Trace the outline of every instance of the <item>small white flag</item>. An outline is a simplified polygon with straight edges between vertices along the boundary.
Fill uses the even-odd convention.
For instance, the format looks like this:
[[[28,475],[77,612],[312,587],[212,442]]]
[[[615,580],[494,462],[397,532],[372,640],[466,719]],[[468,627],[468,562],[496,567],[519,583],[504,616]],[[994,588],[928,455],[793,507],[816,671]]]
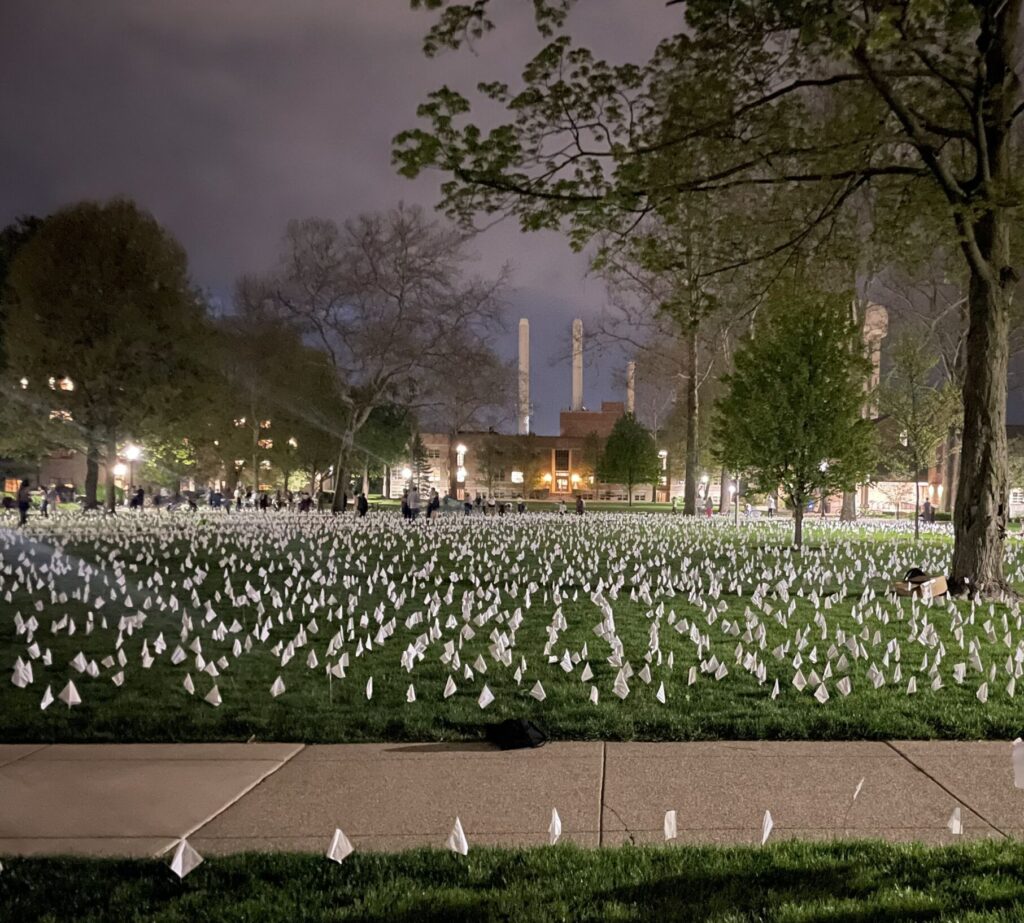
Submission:
[[[664,684],[665,683],[661,682],[658,689],[656,693],[656,700],[665,705],[666,701],[666,696],[665,691]]]
[[[464,856],[468,854],[468,843],[460,820],[457,815],[454,826],[447,840],[446,845],[448,849]]]
[[[855,789],[853,796],[853,801],[857,801],[856,800],[861,791],[865,781],[865,778],[862,778],[858,783]]]
[[[207,702],[215,707],[219,707],[222,703],[221,695],[216,684],[204,698],[206,702]]]
[[[366,686],[366,696],[367,700],[372,699],[373,693],[373,677],[371,676],[368,680]]]
[[[1024,740],[1017,738],[1012,745],[1012,763],[1014,775],[1014,786],[1017,788],[1024,788]]]
[[[339,864],[349,855],[354,851],[352,844],[341,829],[336,828],[334,835],[326,853],[327,858]]]
[[[963,831],[961,816],[961,810],[958,805],[953,811],[948,821],[947,826],[953,836],[961,835]]]
[[[769,810],[766,810],[764,816],[762,826],[762,837],[761,846],[765,845],[774,827],[774,822]]]
[[[279,696],[285,692],[285,685],[281,677],[278,676],[270,688],[271,695],[275,698]]]
[[[187,674],[185,679],[183,683],[184,688],[190,695],[194,695],[195,689],[193,681],[190,674]]]
[[[540,681],[537,681],[530,691],[529,695],[541,703],[546,697],[546,693]]]
[[[51,705],[54,700],[54,695],[53,697],[51,686],[48,685],[42,697],[40,704],[40,710],[46,710]]]
[[[550,845],[555,845],[560,837],[562,830],[562,823],[556,808],[552,808],[551,820],[548,828]]]
[[[182,879],[201,864],[205,860],[191,846],[186,840],[182,838],[177,845],[170,864],[171,871]]]
[[[481,709],[485,709],[490,704],[494,701],[494,696],[487,685],[485,684],[478,699],[478,704]]]
[[[69,709],[73,706],[81,704],[81,699],[73,681],[69,681],[62,691],[59,693],[58,698],[67,705]]]
[[[456,691],[456,685],[451,675],[449,675],[444,690],[443,697],[446,699],[453,695]]]
[[[664,836],[666,841],[677,838],[677,813],[674,809],[666,812],[664,819]]]
[[[416,700],[416,695],[414,685],[410,684],[407,690],[406,697],[407,703],[414,703]]]

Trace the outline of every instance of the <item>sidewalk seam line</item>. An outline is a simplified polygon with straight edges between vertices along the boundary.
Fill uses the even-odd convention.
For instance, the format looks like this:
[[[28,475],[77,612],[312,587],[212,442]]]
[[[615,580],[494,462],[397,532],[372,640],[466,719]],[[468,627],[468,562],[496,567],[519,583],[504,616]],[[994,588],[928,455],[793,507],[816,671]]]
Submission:
[[[932,782],[977,816],[1005,839],[1010,839],[1009,835],[983,814],[937,779],[901,750],[891,741],[885,741],[886,745]]]
[[[40,744],[33,749],[9,761],[0,764],[0,769],[5,768],[25,759],[32,755],[54,745],[51,744]]]
[[[600,780],[599,815],[599,823],[598,832],[599,838],[598,847],[603,846],[605,799],[605,788],[607,757],[607,741],[602,741],[602,760]]]
[[[184,833],[177,839],[186,839],[192,836],[230,808],[290,762],[295,756],[304,751],[306,744],[299,744],[298,749],[284,759],[274,768],[269,770],[235,796],[232,800]],[[174,844],[158,853],[157,858],[166,855]]]

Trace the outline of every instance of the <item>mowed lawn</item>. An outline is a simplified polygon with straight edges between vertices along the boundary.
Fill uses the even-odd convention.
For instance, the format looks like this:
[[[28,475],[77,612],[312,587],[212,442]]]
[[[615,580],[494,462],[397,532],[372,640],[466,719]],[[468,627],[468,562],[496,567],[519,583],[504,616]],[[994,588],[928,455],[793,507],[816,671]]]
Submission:
[[[938,848],[871,843],[779,843],[761,849],[700,847],[579,849],[568,845],[527,850],[472,849],[467,857],[427,849],[394,854],[355,853],[338,866],[317,855],[244,855],[207,861],[181,882],[164,865],[155,861],[46,859],[10,860],[0,876],[0,914],[7,920],[59,923],[63,921],[212,921],[291,920],[318,921],[531,921],[698,921],[778,923],[878,921],[1016,921],[1024,917],[1024,843],[1002,841]]]
[[[0,740],[7,742],[277,740],[320,742],[471,739],[482,736],[486,725],[508,717],[530,717],[556,739],[670,740],[755,739],[1013,738],[1021,733],[1023,706],[1015,687],[1024,659],[1024,632],[1017,609],[964,602],[923,605],[886,596],[888,582],[911,564],[941,573],[952,543],[941,530],[915,541],[897,526],[849,528],[811,523],[808,548],[798,557],[789,548],[789,523],[688,520],[680,516],[619,513],[452,518],[409,524],[385,511],[366,519],[296,514],[119,514],[111,520],[74,513],[0,532],[0,653],[10,678],[0,685]],[[1024,578],[1024,557],[1016,537],[1010,543],[1006,572],[1018,583]],[[42,710],[45,692],[57,696],[71,680],[82,701],[71,709],[58,699]],[[485,685],[494,701],[479,707]],[[204,700],[215,686],[221,705]]]

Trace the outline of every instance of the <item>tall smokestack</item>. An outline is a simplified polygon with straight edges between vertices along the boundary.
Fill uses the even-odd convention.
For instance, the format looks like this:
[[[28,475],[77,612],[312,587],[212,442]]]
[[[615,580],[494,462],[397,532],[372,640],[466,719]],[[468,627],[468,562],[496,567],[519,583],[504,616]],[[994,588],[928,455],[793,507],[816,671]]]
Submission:
[[[530,431],[530,365],[529,342],[529,322],[527,318],[521,318],[519,322],[519,348],[518,397],[518,425],[517,430],[519,435],[528,435]]]
[[[583,410],[583,331],[582,320],[578,318],[573,320],[572,331],[572,399],[571,410],[578,411]]]
[[[626,376],[626,412],[631,415],[635,414],[635,381],[636,365],[635,361],[629,361],[627,365]]]

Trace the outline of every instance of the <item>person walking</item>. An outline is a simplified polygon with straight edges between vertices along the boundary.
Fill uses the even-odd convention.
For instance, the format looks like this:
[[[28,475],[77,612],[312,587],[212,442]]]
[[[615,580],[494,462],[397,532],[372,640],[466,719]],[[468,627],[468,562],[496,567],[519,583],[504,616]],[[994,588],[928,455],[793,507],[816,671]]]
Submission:
[[[359,518],[364,518],[367,514],[369,507],[368,501],[365,493],[361,491],[358,495],[357,502],[357,512]]]
[[[706,518],[711,519],[713,515],[713,503],[710,495],[706,498],[704,509]]]
[[[23,479],[17,492],[16,500],[19,513],[19,526],[25,525],[28,520],[28,513],[31,501],[31,493],[28,479]]]
[[[585,503],[582,494],[577,495],[575,507],[576,514],[581,516],[585,514]]]
[[[776,500],[774,494],[768,496],[767,507],[767,515],[769,519],[774,519],[776,508]]]
[[[415,484],[410,488],[408,501],[409,509],[409,515],[411,520],[415,520],[418,515],[420,507],[420,500],[418,488]]]

